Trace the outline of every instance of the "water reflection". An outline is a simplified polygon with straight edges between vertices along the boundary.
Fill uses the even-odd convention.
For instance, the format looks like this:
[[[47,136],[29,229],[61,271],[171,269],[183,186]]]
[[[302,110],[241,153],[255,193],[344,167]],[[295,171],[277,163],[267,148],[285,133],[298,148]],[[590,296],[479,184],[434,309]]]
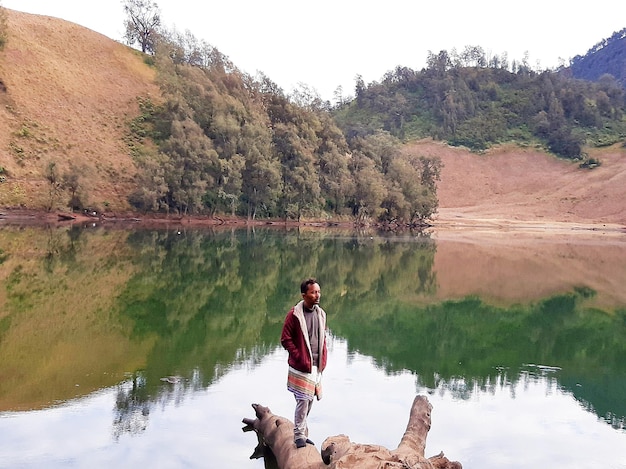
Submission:
[[[395,447],[403,434],[412,400],[416,393],[427,394],[433,406],[433,423],[427,442],[426,454],[431,455],[443,450],[450,456],[463,462],[465,468],[514,468],[543,467],[547,460],[552,466],[581,468],[622,467],[626,462],[626,433],[617,431],[595,418],[558,384],[554,376],[530,368],[519,377],[501,374],[487,387],[452,379],[434,389],[419,387],[419,376],[407,371],[386,374],[371,358],[349,350],[346,340],[335,338],[331,341],[330,364],[325,377],[326,392],[310,421],[311,437],[320,443],[327,436],[343,433],[349,435],[353,441]],[[232,467],[258,469],[265,467],[263,460],[249,460],[256,444],[255,436],[241,431],[241,418],[252,416],[251,402],[269,405],[276,414],[287,416],[293,411],[292,399],[285,387],[285,352],[278,347],[258,362],[243,363],[226,370],[222,377],[205,388],[181,393],[165,387],[160,401],[149,401],[150,423],[142,425],[141,410],[137,408],[139,433],[111,431],[111,418],[117,416],[118,385],[62,405],[39,411],[3,413],[0,419],[0,452],[3,456],[0,467],[56,468],[71,467],[133,467],[140,465],[163,467]],[[454,388],[472,388],[466,400],[454,396]],[[132,377],[120,385],[129,390],[134,385]],[[602,466],[598,466],[598,454],[602,455]]]
[[[45,229],[0,229],[0,377],[0,422],[32,422],[92,407],[82,399],[108,401],[107,424],[97,419],[112,440],[102,444],[126,446],[128,437],[140,438],[131,447],[140,461],[147,444],[163,457],[154,434],[163,431],[163,415],[178,421],[176,431],[197,431],[247,460],[255,443],[239,433],[207,434],[206,421],[241,421],[252,402],[260,402],[289,417],[293,409],[284,387],[284,362],[278,340],[285,312],[298,299],[297,284],[312,272],[320,279],[330,326],[346,362],[340,374],[327,376],[337,389],[324,398],[333,414],[320,413],[321,438],[345,432],[356,441],[394,446],[398,441],[387,436],[388,425],[372,428],[349,408],[352,402],[374,402],[383,409],[395,402],[399,407],[380,418],[398,420],[401,435],[413,394],[421,391],[460,413],[450,419],[483,419],[481,404],[490,396],[507,395],[506,413],[534,392],[543,396],[539,409],[556,396],[573,402],[584,415],[597,416],[608,430],[623,437],[626,408],[626,320],[626,239],[572,239],[568,243],[518,239],[501,241],[435,240],[427,236],[376,236],[314,231],[240,230],[214,231],[187,230]],[[476,457],[473,429],[461,434],[445,425],[441,447],[454,459],[464,460],[450,449],[451,444],[469,460]],[[231,456],[203,455],[213,461],[229,461],[215,467],[236,467]],[[197,405],[206,398],[212,410],[205,416]],[[40,438],[24,424],[22,438]],[[393,386],[404,388],[400,398]],[[40,409],[42,413],[13,411]]]

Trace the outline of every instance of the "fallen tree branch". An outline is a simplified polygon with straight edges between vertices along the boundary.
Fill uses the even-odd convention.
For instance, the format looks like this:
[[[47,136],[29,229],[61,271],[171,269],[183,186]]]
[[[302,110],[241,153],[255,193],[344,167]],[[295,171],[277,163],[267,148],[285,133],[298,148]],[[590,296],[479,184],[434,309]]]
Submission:
[[[352,443],[347,435],[338,435],[327,438],[322,444],[321,454],[311,445],[296,449],[293,436],[293,423],[287,419],[273,414],[270,409],[259,404],[252,404],[256,418],[243,418],[244,431],[256,431],[259,442],[251,458],[267,457],[270,450],[279,469],[401,469],[461,469],[462,465],[458,462],[449,461],[442,453],[427,459],[424,455],[427,434],[430,429],[432,407],[426,396],[415,396],[406,429],[397,448],[392,450],[376,445]]]

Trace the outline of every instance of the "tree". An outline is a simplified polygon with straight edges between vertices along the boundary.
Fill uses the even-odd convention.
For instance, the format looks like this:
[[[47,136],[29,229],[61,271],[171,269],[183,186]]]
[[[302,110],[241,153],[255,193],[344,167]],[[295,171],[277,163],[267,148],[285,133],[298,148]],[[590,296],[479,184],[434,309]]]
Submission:
[[[289,97],[291,102],[299,107],[312,111],[324,109],[324,102],[316,89],[302,82],[299,82],[296,88],[293,89]]]
[[[399,223],[406,222],[410,217],[410,208],[401,188],[397,181],[390,179],[389,173],[386,180],[387,186],[387,194],[381,205],[385,211],[381,214],[380,218],[382,222],[391,223]]]
[[[260,208],[265,208],[266,214],[271,211],[276,201],[281,188],[281,181],[280,163],[271,150],[271,138],[266,126],[262,126],[263,122],[258,119],[256,123],[247,124],[242,130],[242,149],[246,155],[245,164],[242,173],[242,197],[247,206],[247,216],[251,219],[255,219]]]
[[[49,188],[49,200],[47,208],[50,212],[55,205],[57,199],[61,192],[62,188],[62,183],[58,168],[55,161],[50,161],[45,168],[44,172],[44,176],[50,185]]]
[[[354,189],[348,168],[349,154],[348,146],[342,133],[328,114],[323,113],[319,115],[322,127],[318,135],[320,143],[316,151],[319,165],[320,185],[323,195],[326,199],[326,208],[338,213],[345,207],[345,202]]]
[[[389,165],[399,154],[400,141],[389,133],[385,131],[377,131],[377,132],[361,140],[362,142],[360,148],[365,154],[376,161],[379,166],[380,171],[385,175],[388,171]]]
[[[335,102],[335,106],[339,108],[349,102],[350,98],[349,96],[344,96],[343,88],[340,84],[334,91],[333,93],[333,97]]]
[[[285,218],[292,217],[299,221],[304,213],[311,214],[320,208],[320,198],[321,192],[313,145],[314,132],[305,120],[307,114],[295,112],[293,116],[295,121],[300,120],[300,126],[293,123],[277,123],[274,127],[274,145],[282,166],[282,180],[281,209]]]
[[[352,208],[353,215],[358,223],[365,223],[371,218],[376,220],[383,211],[382,204],[387,195],[387,189],[382,172],[376,168],[375,161],[359,152],[355,152],[352,156],[350,164],[354,182],[354,193],[349,204]]]
[[[126,28],[125,39],[129,45],[139,44],[143,53],[148,53],[153,54],[156,49],[156,43],[158,35],[158,30],[161,25],[160,10],[156,3],[145,0],[123,0],[123,4],[124,12],[128,15],[125,24]]]
[[[441,50],[437,55],[428,50],[427,63],[427,69],[433,72],[437,76],[443,76],[452,66],[452,61],[449,54],[446,50]]]
[[[358,105],[362,105],[363,104],[364,94],[366,90],[366,86],[362,76],[358,73],[355,79],[355,93]]]
[[[440,179],[440,174],[442,166],[441,160],[437,157],[429,157],[406,154],[401,154],[391,162],[387,176],[387,180],[390,188],[383,205],[386,210],[385,217],[387,221],[395,221],[402,222],[412,225],[423,225],[436,211],[438,207],[438,200],[436,194],[436,184]]]
[[[460,55],[463,66],[468,67],[484,67],[487,65],[487,61],[484,50],[479,46],[466,46]]]
[[[202,207],[202,200],[207,190],[214,189],[218,175],[219,169],[218,156],[213,147],[212,141],[204,135],[202,130],[189,116],[172,122],[172,136],[163,144],[162,149],[170,158],[171,167],[165,176],[169,187],[169,205],[175,208],[181,213],[185,214],[196,211]]]
[[[143,158],[138,161],[138,165],[141,170],[136,177],[137,187],[129,196],[129,203],[134,207],[143,211],[157,211],[161,209],[169,210],[167,203],[167,196],[169,188],[165,176],[166,172],[171,166],[171,162],[168,156],[162,152],[158,154]]]
[[[62,175],[62,187],[68,191],[70,197],[68,203],[69,206],[72,211],[83,209],[85,204],[84,195],[82,191],[81,177],[84,170],[82,172],[75,164],[70,163],[70,169]]]

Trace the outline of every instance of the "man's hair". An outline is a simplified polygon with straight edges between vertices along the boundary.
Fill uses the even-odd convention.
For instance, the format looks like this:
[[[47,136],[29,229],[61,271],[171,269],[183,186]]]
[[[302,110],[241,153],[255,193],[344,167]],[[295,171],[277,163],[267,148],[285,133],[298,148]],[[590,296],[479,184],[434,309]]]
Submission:
[[[301,291],[302,295],[303,294],[307,292],[310,285],[315,284],[319,284],[319,282],[314,278],[308,278],[302,282],[300,287]]]

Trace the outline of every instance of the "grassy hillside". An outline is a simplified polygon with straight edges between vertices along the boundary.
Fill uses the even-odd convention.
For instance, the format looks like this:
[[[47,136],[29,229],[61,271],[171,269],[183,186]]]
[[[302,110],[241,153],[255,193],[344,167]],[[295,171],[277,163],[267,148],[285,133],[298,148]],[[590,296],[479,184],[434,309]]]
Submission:
[[[119,313],[117,294],[136,273],[134,265],[135,253],[127,241],[128,231],[116,230],[103,235],[95,230],[81,233],[67,229],[47,231],[29,228],[5,228],[0,231],[3,260],[0,264],[0,350],[3,359],[0,365],[0,409],[22,410],[39,408],[119,383],[127,371],[143,367],[153,343],[151,336],[136,340],[126,332]]]
[[[89,203],[95,206],[115,210],[128,208],[126,197],[136,170],[123,140],[128,127],[127,121],[138,113],[136,98],[141,95],[159,96],[159,91],[154,82],[154,72],[135,51],[102,35],[72,23],[53,18],[8,10],[8,40],[6,48],[0,54],[0,79],[4,85],[0,95],[0,164],[9,175],[0,186],[0,206],[41,208],[47,204],[49,193],[44,174],[50,162],[55,162],[62,173],[73,164],[85,175],[81,181],[89,195]]]

